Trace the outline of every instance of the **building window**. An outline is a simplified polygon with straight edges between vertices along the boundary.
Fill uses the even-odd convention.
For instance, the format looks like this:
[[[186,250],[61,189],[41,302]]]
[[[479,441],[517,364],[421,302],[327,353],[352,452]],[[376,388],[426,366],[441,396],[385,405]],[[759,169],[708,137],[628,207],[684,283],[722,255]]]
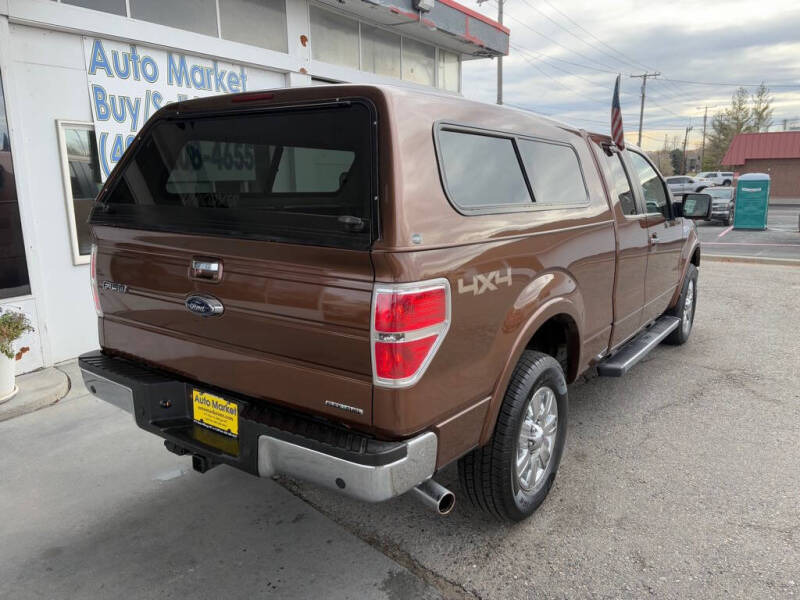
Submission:
[[[319,8],[311,5],[310,12],[311,46],[313,59],[357,69],[359,68],[359,26],[358,22]]]
[[[130,0],[131,17],[176,28],[213,36],[218,36],[218,31],[215,0],[171,0],[167,2],[162,0]]]
[[[439,88],[454,92],[459,92],[460,72],[460,60],[457,54],[440,49],[438,53],[439,58],[438,63],[438,80],[437,84]]]
[[[219,0],[220,29],[222,38],[242,43],[282,52],[287,52],[287,40],[286,9],[285,0]]]
[[[403,38],[402,58],[403,64],[403,69],[402,78],[405,80],[425,85],[433,86],[435,79],[435,59],[436,49],[432,46],[407,38]]]
[[[399,35],[380,29],[362,24],[361,29],[361,66],[362,70],[380,75],[401,78],[401,39]]]
[[[2,81],[0,77],[0,299],[28,295],[30,290],[24,244],[19,213],[9,132],[5,108]]]
[[[96,197],[102,185],[94,128],[92,124],[58,120],[57,124],[70,234],[74,265],[89,263],[91,247],[91,237],[88,219]]]
[[[100,11],[122,16],[127,16],[126,4],[125,0],[61,0],[62,3],[86,8]]]

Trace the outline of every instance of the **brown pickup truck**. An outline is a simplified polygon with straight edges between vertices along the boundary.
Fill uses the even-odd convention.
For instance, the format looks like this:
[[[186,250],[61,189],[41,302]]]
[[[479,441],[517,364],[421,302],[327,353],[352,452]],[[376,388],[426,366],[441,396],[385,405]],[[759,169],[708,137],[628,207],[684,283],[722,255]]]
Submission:
[[[675,205],[661,175],[639,149],[618,150],[609,139],[532,114],[443,95],[385,87],[346,85],[246,93],[171,104],[158,112],[134,140],[100,192],[90,218],[94,239],[91,274],[102,350],[80,357],[85,383],[95,395],[131,412],[140,427],[165,439],[167,450],[190,455],[199,472],[224,463],[263,477],[285,473],[367,501],[381,501],[412,490],[440,513],[451,510],[455,496],[431,478],[456,459],[463,491],[477,506],[503,519],[522,520],[536,509],[552,487],[566,437],[568,384],[590,368],[609,376],[621,376],[659,342],[685,343],[692,328],[700,250],[692,219],[709,215],[710,198],[696,193]]]

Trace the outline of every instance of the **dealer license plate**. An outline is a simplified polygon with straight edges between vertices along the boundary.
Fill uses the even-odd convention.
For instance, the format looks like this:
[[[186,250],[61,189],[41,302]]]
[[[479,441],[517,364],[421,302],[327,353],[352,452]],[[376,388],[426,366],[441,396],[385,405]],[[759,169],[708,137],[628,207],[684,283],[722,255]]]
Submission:
[[[213,394],[194,389],[192,391],[193,418],[196,423],[234,438],[238,437],[238,428],[239,424],[238,405]]]

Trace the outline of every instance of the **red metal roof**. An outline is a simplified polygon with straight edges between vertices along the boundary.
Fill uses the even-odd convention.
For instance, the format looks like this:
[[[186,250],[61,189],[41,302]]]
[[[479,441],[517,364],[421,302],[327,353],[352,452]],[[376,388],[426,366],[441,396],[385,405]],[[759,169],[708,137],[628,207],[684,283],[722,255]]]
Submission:
[[[800,158],[800,131],[796,132],[748,133],[739,134],[734,137],[722,161],[722,165],[743,165],[747,159],[775,159]]]

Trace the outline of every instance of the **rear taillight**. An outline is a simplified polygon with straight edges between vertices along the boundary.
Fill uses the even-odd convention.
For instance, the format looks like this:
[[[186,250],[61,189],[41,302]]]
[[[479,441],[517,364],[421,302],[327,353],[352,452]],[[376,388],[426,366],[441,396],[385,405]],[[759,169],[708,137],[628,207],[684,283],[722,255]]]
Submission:
[[[97,269],[96,265],[97,259],[97,248],[96,244],[92,244],[91,250],[90,269],[90,285],[96,312],[98,317],[102,317],[103,314],[100,302],[98,285],[97,280]]]
[[[421,378],[446,335],[450,321],[450,288],[447,279],[439,279],[412,284],[377,284],[373,299],[372,330],[372,353],[374,381],[376,385],[399,388],[413,385]]]

